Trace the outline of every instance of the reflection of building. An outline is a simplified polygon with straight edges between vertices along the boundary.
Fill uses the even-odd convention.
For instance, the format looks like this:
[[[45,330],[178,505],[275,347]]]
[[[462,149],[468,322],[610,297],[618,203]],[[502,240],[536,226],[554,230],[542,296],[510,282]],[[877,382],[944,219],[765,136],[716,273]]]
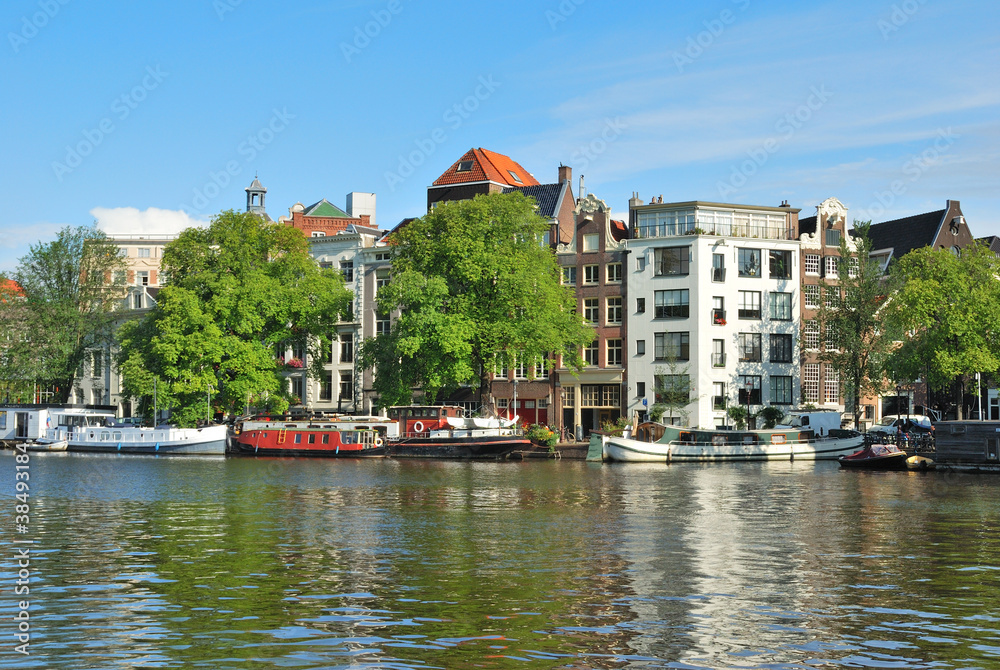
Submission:
[[[840,375],[834,367],[820,362],[818,356],[822,338],[817,314],[823,300],[828,305],[839,303],[838,270],[840,241],[846,237],[848,249],[853,251],[856,247],[848,234],[847,209],[837,198],[829,198],[818,205],[816,216],[799,219],[801,258],[799,265],[801,275],[801,318],[804,326],[801,359],[802,403],[844,411]],[[863,414],[868,421],[873,417],[869,405]],[[825,292],[820,282],[827,284]]]
[[[628,300],[625,289],[624,247],[627,231],[624,222],[612,220],[610,207],[591,193],[577,201],[575,211],[575,223],[569,237],[555,247],[563,284],[574,287],[578,312],[594,326],[596,339],[582,353],[587,368],[576,374],[561,366],[554,374],[558,406],[554,418],[561,429],[584,434],[599,428],[603,422],[612,422],[622,416],[625,362],[628,355],[625,333],[625,311]]]
[[[627,241],[628,304],[625,310],[629,341],[630,407],[647,409],[657,403],[668,408],[661,422],[702,427],[726,425],[726,410],[733,402],[748,405],[754,413],[765,404],[789,409],[798,398],[798,210],[788,207],[747,206],[704,202],[662,203],[662,199],[645,204],[636,197],[629,202],[632,238]]]

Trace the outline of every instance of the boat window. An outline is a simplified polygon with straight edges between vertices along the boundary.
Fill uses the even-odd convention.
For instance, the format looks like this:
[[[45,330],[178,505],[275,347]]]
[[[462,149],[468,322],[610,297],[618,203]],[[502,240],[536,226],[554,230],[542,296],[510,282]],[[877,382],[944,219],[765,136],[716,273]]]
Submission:
[[[100,439],[102,440],[106,440],[110,439],[110,433],[107,431],[103,431],[102,430]]]
[[[778,445],[786,443],[786,436],[782,434],[777,434],[772,436],[772,443]]]
[[[310,434],[308,437],[308,443],[310,444],[314,444],[315,442],[315,437],[317,437],[313,434]]]
[[[113,439],[119,442],[122,438],[122,433],[119,431],[114,431],[113,434]]]
[[[322,444],[329,444],[329,434],[324,434],[322,437]]]
[[[679,434],[679,441],[683,443],[687,443],[694,444],[695,440],[694,432],[682,431]]]
[[[713,446],[723,446],[727,444],[727,436],[722,434],[713,434],[711,441]]]
[[[801,424],[803,427],[811,425],[810,424],[810,417],[806,416],[802,416],[801,419]]]
[[[297,444],[301,443],[301,440],[302,436],[300,433],[296,433],[294,437],[294,438],[293,442]]]

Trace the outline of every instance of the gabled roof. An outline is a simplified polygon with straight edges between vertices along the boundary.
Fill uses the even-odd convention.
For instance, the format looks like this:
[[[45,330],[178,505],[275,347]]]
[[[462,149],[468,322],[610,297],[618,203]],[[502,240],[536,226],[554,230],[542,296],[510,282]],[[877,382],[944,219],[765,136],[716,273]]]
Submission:
[[[507,187],[502,191],[505,194],[520,190],[526,197],[532,197],[536,200],[538,214],[545,218],[556,218],[565,192],[569,187],[569,181],[557,184],[548,184],[523,187]]]
[[[947,210],[940,210],[875,224],[870,227],[869,234],[873,252],[888,249],[893,249],[893,257],[900,258],[905,255],[911,250],[933,245]]]
[[[624,220],[614,220],[613,218],[610,222],[610,228],[612,236],[615,241],[621,241],[628,238],[628,229]]]
[[[324,198],[316,203],[306,208],[303,214],[304,216],[338,218],[352,218],[348,214],[331,203]]]
[[[439,186],[488,181],[509,186],[536,186],[540,183],[516,162],[504,155],[480,148],[469,150],[434,182],[432,186]]]
[[[986,237],[978,238],[977,242],[984,245],[994,253],[1000,255],[1000,237],[996,236],[988,236]]]

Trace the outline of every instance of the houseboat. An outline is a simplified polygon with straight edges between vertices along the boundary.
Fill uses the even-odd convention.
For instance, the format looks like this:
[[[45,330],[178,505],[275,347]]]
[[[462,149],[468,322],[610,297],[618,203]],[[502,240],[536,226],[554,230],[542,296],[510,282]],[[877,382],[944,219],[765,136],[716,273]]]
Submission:
[[[384,457],[387,452],[386,442],[389,438],[398,434],[396,423],[379,417],[351,417],[323,419],[290,420],[286,418],[261,416],[241,421],[233,441],[233,452],[238,454],[260,456],[294,456],[344,458]]]
[[[531,448],[531,441],[518,434],[517,426],[518,416],[511,419],[468,417],[460,406],[439,406],[410,405],[389,408],[389,418],[398,424],[399,435],[388,442],[389,456],[405,458],[492,459],[501,459],[514,450]]]
[[[110,406],[38,404],[13,404],[0,406],[0,442],[7,444],[23,443],[36,444],[48,444],[60,440],[47,435],[47,431],[59,428],[69,429],[90,426],[100,426],[115,419],[115,408]]]
[[[837,411],[795,412],[789,423],[770,430],[691,429],[652,423],[640,424],[630,437],[601,436],[603,460],[608,461],[633,462],[706,462],[784,460],[835,460],[844,455],[849,455],[861,448],[864,439],[860,433],[840,429],[841,416]]]

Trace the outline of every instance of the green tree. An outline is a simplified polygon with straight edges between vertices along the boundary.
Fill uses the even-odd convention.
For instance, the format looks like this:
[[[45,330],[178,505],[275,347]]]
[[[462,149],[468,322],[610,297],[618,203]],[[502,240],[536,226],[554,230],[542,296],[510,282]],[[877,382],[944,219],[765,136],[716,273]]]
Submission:
[[[562,355],[565,366],[580,368],[580,349],[593,340],[593,330],[576,314],[573,288],[560,286],[560,274],[553,253],[540,242],[550,225],[535,212],[534,201],[520,193],[483,195],[470,200],[442,204],[425,216],[410,223],[391,235],[394,254],[391,282],[379,291],[378,302],[382,313],[398,312],[389,332],[363,342],[360,355],[363,366],[376,368],[374,387],[382,407],[409,402],[414,388],[419,386],[430,399],[466,383],[477,383],[481,399],[487,397],[493,371],[519,363],[542,362],[554,353]]]
[[[21,258],[12,278],[20,288],[0,302],[0,314],[8,335],[2,381],[12,385],[34,383],[53,391],[57,402],[67,402],[78,370],[82,367],[87,350],[93,348],[106,349],[111,346],[115,322],[125,296],[126,262],[119,254],[119,247],[95,227],[66,227],[59,232],[54,241],[32,245],[27,255]]]
[[[159,293],[156,306],[144,318],[124,324],[119,331],[120,347],[119,364],[126,393],[143,400],[147,412],[155,387],[157,407],[170,408],[174,422],[187,426],[208,413],[208,394],[212,392],[212,403],[234,414],[247,403],[282,412],[289,406],[276,360],[276,347],[290,341],[308,342],[314,363],[310,371],[315,377],[327,361],[336,324],[352,298],[339,273],[331,269],[321,269],[309,253],[308,241],[299,229],[269,222],[254,214],[226,211],[214,217],[208,228],[190,228],[165,247],[161,269],[169,279]]]
[[[977,372],[994,373],[1000,368],[1000,261],[985,245],[977,244],[963,249],[960,256],[948,250],[927,247],[912,251],[898,261],[892,271],[902,286],[891,302],[890,318],[906,336],[892,353],[890,366],[898,380],[925,378],[933,390],[955,388],[958,419],[963,417],[964,380]]]
[[[846,237],[841,237],[838,264],[838,281],[834,284],[824,279],[820,282],[824,295],[817,318],[820,325],[821,343],[818,359],[839,372],[843,396],[849,400],[854,412],[854,426],[860,425],[861,399],[866,396],[882,394],[887,384],[885,373],[887,359],[899,332],[891,322],[886,322],[884,310],[888,299],[895,291],[898,281],[895,277],[885,275],[878,260],[871,258],[872,245],[869,236],[871,221],[855,221],[853,228],[854,249],[850,248]]]
[[[785,411],[778,407],[772,406],[764,406],[756,415],[761,418],[763,425],[763,429],[772,429],[785,417]]]
[[[654,373],[654,404],[650,409],[650,418],[656,421],[661,421],[664,414],[668,416],[672,425],[674,418],[678,418],[685,422],[690,414],[685,410],[694,400],[693,394],[694,390],[689,372],[690,365],[680,365],[668,351],[666,366],[656,366]]]
[[[743,430],[748,424],[749,419],[753,417],[745,405],[731,405],[726,409],[726,414],[734,423],[737,430]]]

